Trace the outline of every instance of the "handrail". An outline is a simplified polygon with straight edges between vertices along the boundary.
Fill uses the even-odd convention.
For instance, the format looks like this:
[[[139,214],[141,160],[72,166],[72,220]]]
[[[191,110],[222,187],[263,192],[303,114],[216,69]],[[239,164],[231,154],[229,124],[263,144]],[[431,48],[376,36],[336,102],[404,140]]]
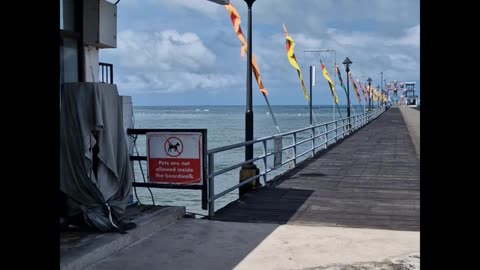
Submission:
[[[207,151],[208,159],[208,183],[209,187],[208,202],[208,217],[213,219],[215,211],[215,200],[263,176],[265,183],[268,182],[267,174],[276,168],[268,168],[268,162],[267,157],[274,155],[276,152],[268,152],[267,147],[267,141],[270,141],[279,136],[285,137],[288,136],[293,136],[293,143],[285,146],[282,143],[281,152],[293,148],[293,157],[287,159],[281,162],[282,166],[293,161],[295,167],[297,164],[297,158],[301,157],[311,152],[312,156],[319,151],[324,150],[336,143],[352,132],[367,124],[379,116],[379,115],[385,111],[383,107],[373,110],[336,120],[274,135],[260,138],[245,142],[242,142],[220,147],[214,148]],[[258,174],[247,179],[216,194],[214,193],[215,177],[245,165],[259,160],[263,160],[264,170]],[[215,154],[250,145],[256,144],[260,142],[263,146],[263,154],[252,159],[235,164],[217,171],[215,171]],[[312,141],[311,147],[305,151],[297,155],[297,146],[304,143]],[[309,137],[298,141],[297,134],[310,131]],[[325,127],[325,132],[315,132],[315,129]],[[317,148],[324,145],[324,148],[316,151]],[[332,145],[327,143],[333,141]],[[319,142],[317,145],[316,138]],[[324,140],[321,136],[325,136]]]
[[[256,180],[262,179],[265,184],[273,180],[268,178],[272,171],[277,171],[286,164],[293,165],[294,169],[299,162],[303,161],[305,155],[315,156],[319,152],[324,151],[337,143],[356,130],[367,124],[384,112],[384,108],[377,108],[377,109],[350,116],[349,118],[344,118],[285,132],[278,134],[259,138],[249,141],[236,143],[207,150],[207,159],[205,164],[207,164],[206,185],[206,189],[202,191],[202,208],[207,209],[209,218],[214,218],[215,212],[215,200],[216,200],[235,190]],[[255,175],[237,184],[225,188],[224,190],[215,192],[215,178],[219,176],[239,168],[247,164],[252,164],[255,162],[261,162],[259,175]],[[231,164],[227,164],[227,167],[219,168],[215,171],[215,155],[238,148],[256,144],[260,144],[263,150],[263,154],[258,154],[251,159]],[[181,188],[176,185],[161,184],[153,185],[149,183],[133,182],[134,186],[142,187],[171,188]],[[275,150],[284,153],[288,150],[292,153],[285,156],[281,161],[278,166],[273,166],[271,159],[276,154]],[[132,135],[146,134],[151,129],[127,129],[127,134]],[[281,148],[277,149],[268,148],[268,142],[273,143],[278,136],[282,138]],[[146,161],[148,157],[138,154],[130,156],[130,161]],[[290,165],[288,169],[293,169]]]

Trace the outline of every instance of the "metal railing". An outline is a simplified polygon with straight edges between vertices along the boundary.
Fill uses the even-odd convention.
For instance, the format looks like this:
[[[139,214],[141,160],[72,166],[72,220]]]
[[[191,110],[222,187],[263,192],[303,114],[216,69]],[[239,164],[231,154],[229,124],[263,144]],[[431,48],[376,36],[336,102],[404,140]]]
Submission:
[[[354,131],[365,125],[385,111],[383,107],[360,114],[354,115],[349,118],[345,118],[308,127],[275,135],[229,145],[208,150],[208,217],[213,219],[215,211],[215,200],[241,187],[250,183],[256,179],[263,177],[265,184],[269,182],[267,175],[275,169],[275,167],[268,168],[268,157],[275,155],[274,151],[268,152],[267,143],[274,140],[277,136],[282,136],[282,145],[281,152],[288,150],[294,153],[290,158],[288,154],[286,159],[282,161],[281,166],[293,162],[293,166],[297,166],[297,160],[305,155],[310,154],[313,156],[319,151],[318,148],[327,149],[327,148]],[[215,181],[215,177],[257,161],[263,162],[263,169],[260,173],[245,180],[216,194],[214,193]],[[215,172],[215,155],[219,153],[246,146],[256,144],[261,144],[263,149],[263,155],[257,156],[252,159],[232,165],[221,169]],[[299,154],[299,145],[311,142],[311,147]],[[285,144],[285,139],[290,137],[292,138],[292,143],[288,145]],[[307,139],[300,139],[300,134],[307,132],[309,136],[302,135]],[[323,132],[320,132],[320,128],[323,128]]]
[[[99,81],[103,83],[113,84],[113,64],[99,62]]]

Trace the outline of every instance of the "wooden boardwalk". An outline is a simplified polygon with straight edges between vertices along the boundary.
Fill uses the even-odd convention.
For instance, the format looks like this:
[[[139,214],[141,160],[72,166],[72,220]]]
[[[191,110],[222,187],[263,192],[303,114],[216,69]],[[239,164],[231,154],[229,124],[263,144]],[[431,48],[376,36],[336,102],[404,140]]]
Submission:
[[[300,168],[276,181],[267,187],[254,190],[238,200],[217,211],[215,215],[216,220],[226,221],[337,226],[416,231],[420,228],[420,161],[416,156],[415,150],[399,108],[391,108],[373,121],[321,155],[305,162]]]

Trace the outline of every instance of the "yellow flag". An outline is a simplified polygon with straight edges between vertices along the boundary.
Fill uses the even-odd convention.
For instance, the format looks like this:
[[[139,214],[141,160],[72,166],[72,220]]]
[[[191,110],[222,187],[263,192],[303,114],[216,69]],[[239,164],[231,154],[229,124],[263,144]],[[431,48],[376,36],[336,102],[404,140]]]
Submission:
[[[322,69],[323,75],[327,81],[328,81],[331,92],[331,93],[334,98],[335,103],[338,104],[338,98],[335,92],[334,85],[331,79],[330,78],[328,73],[323,63],[321,63],[321,67]]]
[[[297,71],[298,76],[301,83],[302,89],[305,96],[305,98],[309,103],[309,97],[302,77],[302,73],[298,64],[295,57],[294,50],[295,44],[293,40],[288,34],[286,27],[283,24],[284,33],[285,31],[286,41],[286,46],[287,56],[288,60],[290,63]]]

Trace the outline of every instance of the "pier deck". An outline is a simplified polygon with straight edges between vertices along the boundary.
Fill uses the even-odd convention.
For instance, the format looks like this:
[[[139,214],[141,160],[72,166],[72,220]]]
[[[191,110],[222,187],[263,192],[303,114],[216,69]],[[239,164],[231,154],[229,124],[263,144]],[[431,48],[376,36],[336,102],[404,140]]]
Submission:
[[[308,225],[319,225],[413,231],[420,231],[420,161],[399,108],[391,108],[372,122],[356,132],[320,156],[308,161],[295,172],[282,177],[270,186],[254,190],[238,200],[217,211],[215,215],[215,220],[224,221]]]
[[[181,219],[154,232],[122,249],[110,247],[108,257],[104,248],[103,258],[77,259],[75,265],[63,261],[63,269],[104,269],[213,269],[367,269],[419,269],[420,256],[419,229],[419,191],[420,183],[419,166],[420,160],[410,136],[419,129],[409,129],[404,120],[413,117],[415,123],[419,115],[408,116],[396,108],[391,108],[378,118],[317,157],[303,163],[266,187],[254,190],[243,197],[216,212],[216,221],[201,219]],[[122,238],[136,236],[143,226],[138,226]],[[414,141],[419,137],[412,136]]]

